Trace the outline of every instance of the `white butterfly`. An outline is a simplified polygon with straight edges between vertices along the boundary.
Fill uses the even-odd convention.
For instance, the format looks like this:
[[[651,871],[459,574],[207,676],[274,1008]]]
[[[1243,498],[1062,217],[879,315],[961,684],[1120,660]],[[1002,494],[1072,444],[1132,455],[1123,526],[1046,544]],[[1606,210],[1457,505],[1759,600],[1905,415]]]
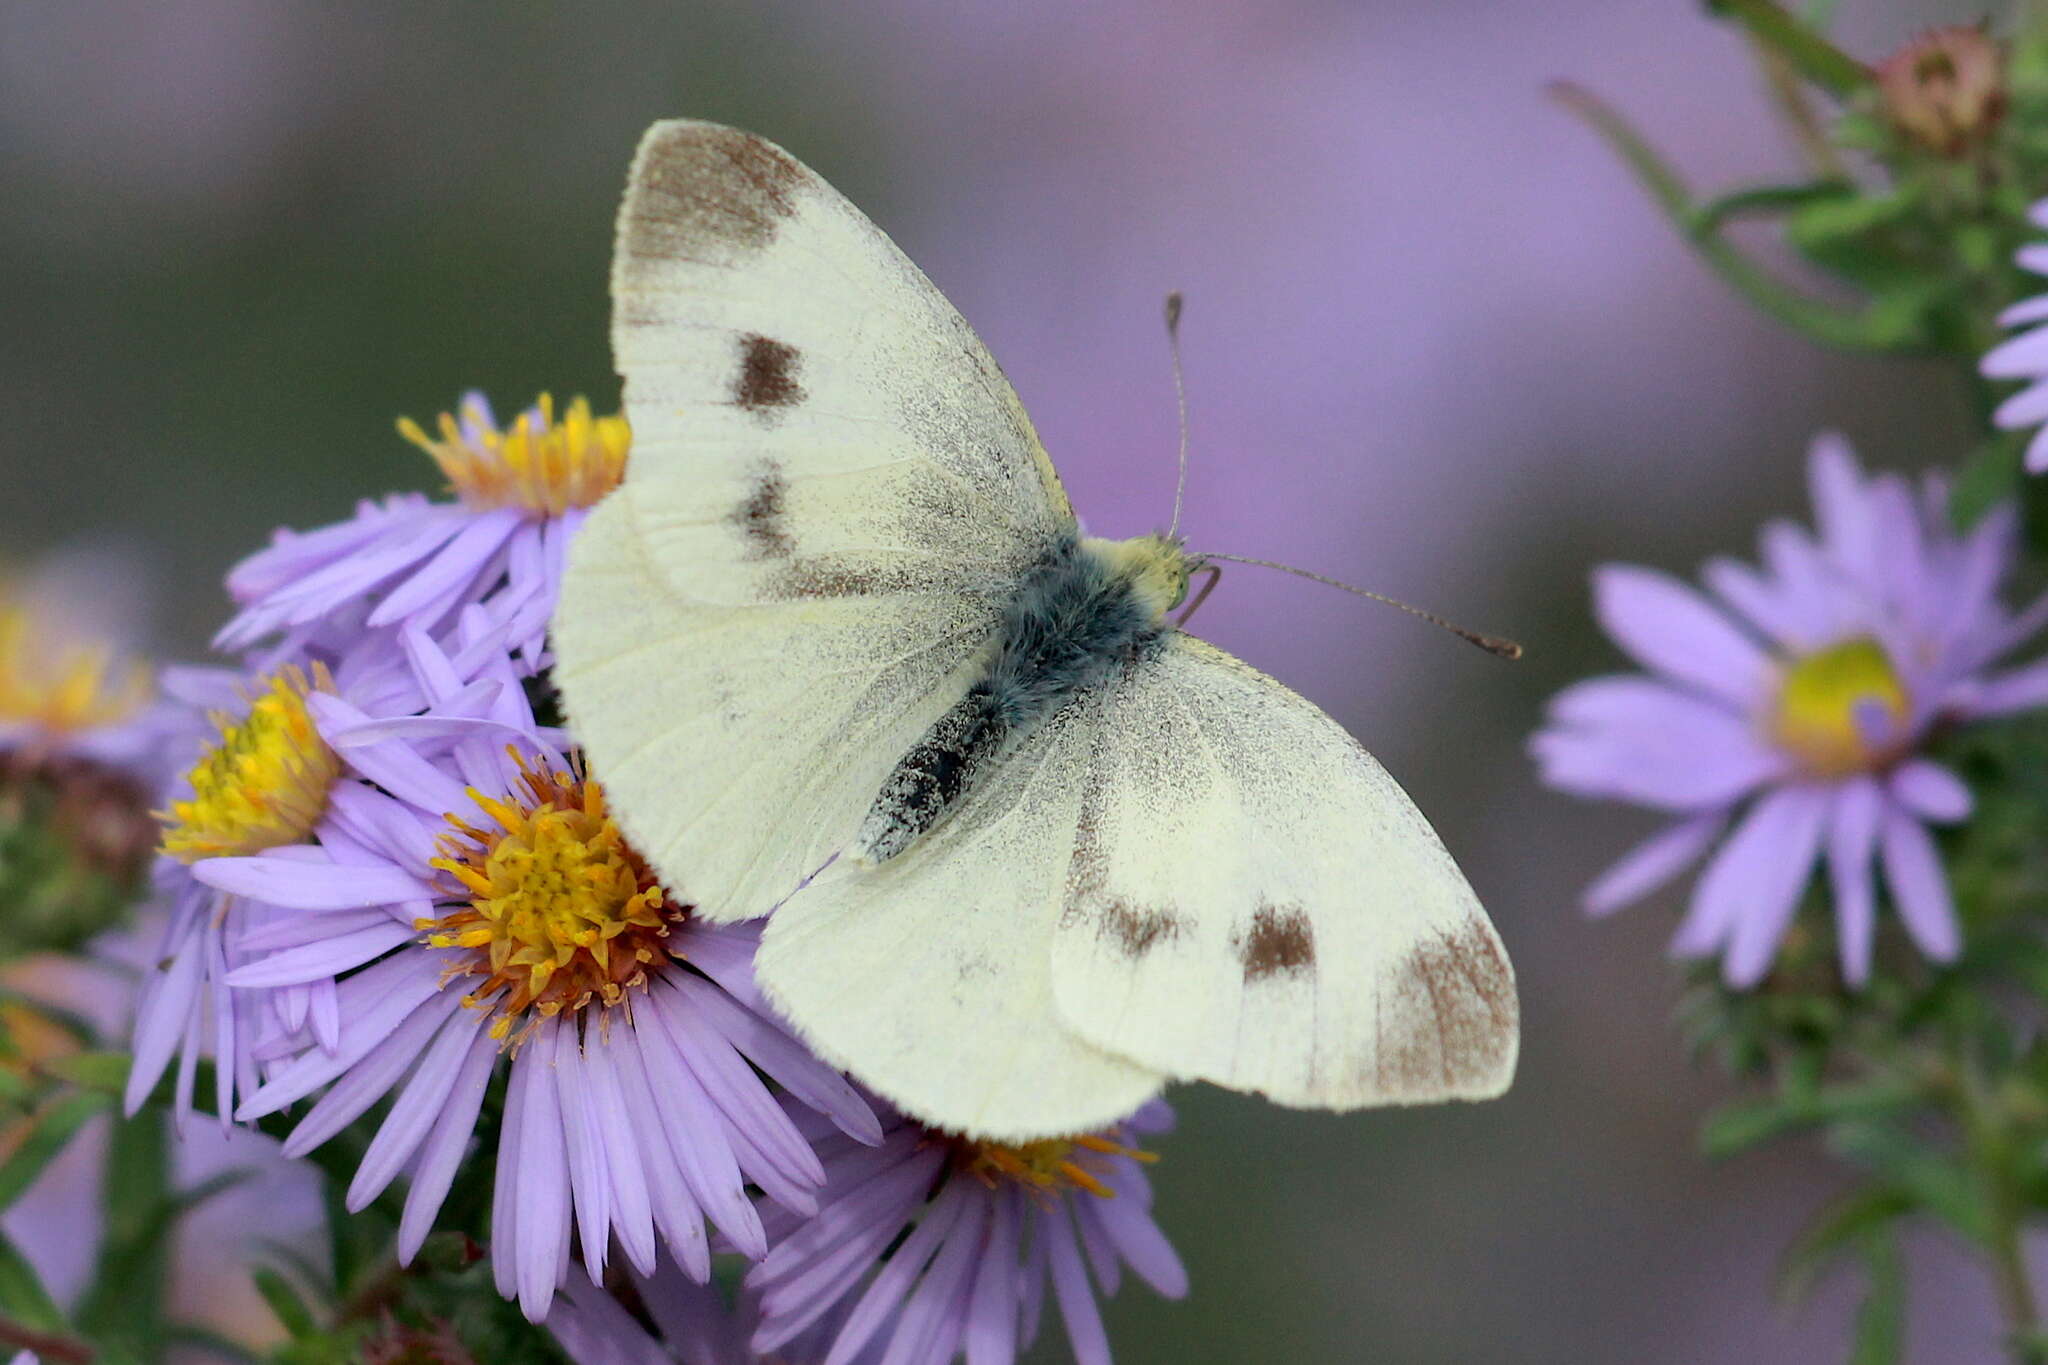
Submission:
[[[1513,975],[1493,928],[1436,834],[1379,764],[1312,703],[1167,621],[1198,564],[1166,535],[1119,542],[1085,538],[1017,396],[967,324],[882,232],[817,176],[768,141],[711,123],[657,123],[640,144],[619,221],[613,276],[614,342],[635,442],[628,476],[574,540],[553,631],[557,680],[571,719],[627,833],[673,890],[713,921],[769,917],[757,963],[763,989],[821,1055],[929,1124],[1007,1142],[1086,1131],[1122,1118],[1171,1080],[1203,1079],[1296,1106],[1334,1108],[1495,1096],[1509,1083],[1519,1040]]]

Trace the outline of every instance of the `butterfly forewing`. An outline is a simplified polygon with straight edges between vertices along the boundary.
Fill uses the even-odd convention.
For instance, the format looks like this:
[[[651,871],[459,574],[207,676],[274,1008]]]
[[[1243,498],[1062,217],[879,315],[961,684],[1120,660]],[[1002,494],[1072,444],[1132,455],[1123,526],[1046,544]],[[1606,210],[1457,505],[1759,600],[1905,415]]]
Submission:
[[[962,692],[1013,583],[1073,517],[1015,395],[968,326],[887,238],[826,184],[769,142],[715,124],[659,123],[642,142],[621,212],[614,272],[614,344],[635,441],[626,486],[595,509],[573,544],[553,636],[565,705],[635,844],[708,916],[733,919],[763,914],[849,840],[893,763]]]

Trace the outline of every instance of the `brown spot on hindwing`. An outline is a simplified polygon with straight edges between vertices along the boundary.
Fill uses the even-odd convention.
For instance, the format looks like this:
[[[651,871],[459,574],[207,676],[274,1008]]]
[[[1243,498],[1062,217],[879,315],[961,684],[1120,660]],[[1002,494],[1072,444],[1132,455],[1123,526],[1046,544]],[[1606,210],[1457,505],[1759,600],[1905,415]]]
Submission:
[[[1178,938],[1182,930],[1181,921],[1170,912],[1135,906],[1121,900],[1111,900],[1102,910],[1100,920],[1102,937],[1115,945],[1127,958],[1141,958],[1161,944]]]
[[[1246,983],[1253,983],[1281,974],[1311,973],[1316,965],[1313,925],[1299,905],[1262,904],[1255,910],[1249,931],[1240,937],[1237,943]]]
[[[1454,931],[1421,942],[1380,984],[1380,1032],[1377,1051],[1378,1088],[1392,1099],[1426,1099],[1451,1095],[1479,1096],[1495,1093],[1506,1084],[1518,1043],[1518,1002],[1511,969],[1493,933],[1483,920],[1473,919]]]
[[[736,405],[766,420],[772,420],[780,409],[796,405],[806,396],[796,377],[801,355],[796,347],[756,334],[739,337],[740,365],[732,385],[733,399]]]
[[[720,264],[768,246],[782,222],[794,213],[797,193],[807,176],[801,165],[776,146],[753,135],[718,125],[686,121],[658,124],[641,141],[619,220],[617,260],[621,283],[632,284],[638,266],[673,258]]]
[[[1103,943],[1131,960],[1141,959],[1164,943],[1177,939],[1185,929],[1182,920],[1170,910],[1145,907],[1107,889],[1107,857],[1100,838],[1101,807],[1107,796],[1101,783],[1094,783],[1085,790],[1077,821],[1075,849],[1069,865],[1066,903],[1063,913],[1063,923],[1092,923]]]
[[[788,558],[794,551],[794,541],[784,522],[787,487],[780,464],[773,460],[763,460],[755,472],[749,494],[728,518],[746,539],[750,559]]]

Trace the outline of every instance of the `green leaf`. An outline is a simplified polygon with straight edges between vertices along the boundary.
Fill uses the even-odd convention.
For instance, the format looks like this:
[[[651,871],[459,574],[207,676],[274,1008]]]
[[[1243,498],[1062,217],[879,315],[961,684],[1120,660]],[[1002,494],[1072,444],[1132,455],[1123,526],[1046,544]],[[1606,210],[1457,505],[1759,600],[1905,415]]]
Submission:
[[[251,1274],[256,1288],[288,1334],[294,1338],[308,1338],[317,1334],[318,1326],[314,1313],[297,1291],[283,1275],[272,1267],[257,1267]]]
[[[1987,512],[2010,497],[2020,482],[2025,442],[2008,434],[2001,434],[1982,445],[1963,465],[1955,479],[1950,496],[1950,515],[1960,529],[1968,529]],[[2032,978],[2038,989],[2048,990],[2048,953],[2021,974]]]
[[[1785,1252],[1778,1267],[1776,1291],[1784,1303],[1795,1305],[1804,1301],[1821,1274],[1842,1257],[1858,1247],[1868,1235],[1911,1211],[1913,1202],[1896,1189],[1882,1184],[1855,1189],[1825,1205]]]
[[[0,1313],[35,1330],[49,1332],[65,1332],[69,1330],[62,1311],[49,1294],[34,1267],[12,1242],[0,1233]]]
[[[117,1097],[123,1094],[131,1066],[129,1053],[100,1051],[62,1055],[40,1063],[37,1070],[82,1089],[98,1091]]]
[[[1811,198],[1799,207],[1788,222],[1788,234],[1793,244],[1803,251],[1816,252],[1847,239],[1857,238],[1897,224],[1912,214],[1918,206],[1913,196],[1895,192],[1883,194],[1851,194]]]
[[[1869,1231],[1863,1238],[1863,1255],[1869,1286],[1855,1316],[1849,1365],[1895,1365],[1903,1359],[1905,1308],[1905,1279],[1902,1261],[1892,1228]]]
[[[1822,180],[1799,184],[1757,186],[1720,195],[1698,206],[1691,215],[1689,235],[1711,235],[1732,221],[1747,217],[1779,214],[1855,195],[1854,186],[1842,180]]]
[[[6,1163],[0,1163],[0,1210],[11,1206],[59,1154],[86,1123],[111,1107],[110,1097],[94,1094],[72,1094],[55,1099],[28,1122],[33,1126],[28,1136]]]
[[[1788,1095],[1728,1105],[1708,1119],[1701,1132],[1703,1153],[1714,1159],[1725,1158],[1782,1135],[1828,1124],[1887,1114],[1912,1106],[1920,1097],[1917,1087],[1898,1081],[1877,1081],[1841,1085],[1814,1092],[1795,1091]]]
[[[1869,69],[1840,50],[1805,23],[1770,0],[1706,0],[1709,11],[1742,24],[1763,47],[1782,56],[1802,77],[1836,97],[1845,97],[1868,87],[1873,80]]]
[[[1995,1221],[1979,1183],[1970,1172],[1947,1154],[1931,1148],[1901,1128],[1881,1123],[1840,1124],[1831,1135],[1830,1145],[1839,1155],[1879,1174],[1901,1194],[1978,1246],[1988,1245]]]
[[[105,1231],[92,1284],[77,1312],[82,1327],[96,1339],[119,1343],[145,1354],[161,1337],[171,1231],[175,1228],[176,1202],[170,1188],[168,1121],[161,1110],[146,1108],[112,1130],[101,1193]]]

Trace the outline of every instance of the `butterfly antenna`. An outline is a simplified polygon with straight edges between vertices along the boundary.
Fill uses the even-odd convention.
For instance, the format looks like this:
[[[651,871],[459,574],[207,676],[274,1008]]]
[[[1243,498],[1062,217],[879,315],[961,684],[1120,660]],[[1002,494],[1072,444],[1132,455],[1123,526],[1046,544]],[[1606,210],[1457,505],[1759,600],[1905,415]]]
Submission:
[[[1168,294],[1165,301],[1165,317],[1177,403],[1179,434],[1178,471],[1171,526],[1168,533],[1169,540],[1176,535],[1181,517],[1188,465],[1188,414],[1179,338],[1179,327],[1183,306],[1183,295],[1176,289]]]
[[[1498,657],[1513,660],[1523,657],[1523,647],[1517,642],[1468,630],[1443,617],[1392,597],[1365,589],[1321,574],[1273,561],[1226,554],[1204,554],[1191,557],[1199,561],[1219,560],[1274,569],[1340,589],[1365,598],[1388,605],[1435,625]]]

